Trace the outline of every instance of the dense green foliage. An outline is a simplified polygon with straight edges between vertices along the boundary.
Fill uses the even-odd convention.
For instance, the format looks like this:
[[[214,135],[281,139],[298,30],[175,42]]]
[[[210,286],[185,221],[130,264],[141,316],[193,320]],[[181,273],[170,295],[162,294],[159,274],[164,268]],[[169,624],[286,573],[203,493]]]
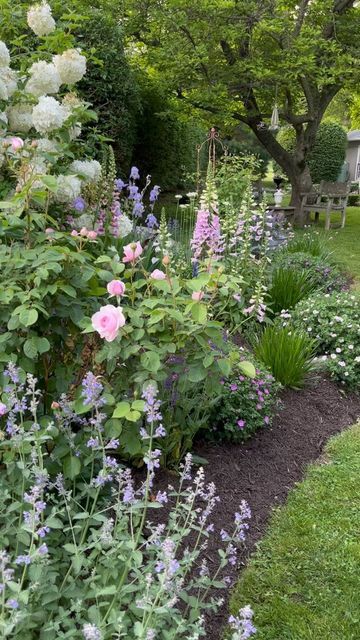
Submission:
[[[322,180],[336,182],[345,158],[347,143],[347,137],[345,129],[339,124],[332,122],[323,122],[319,127],[316,136],[314,145],[308,157],[308,164],[312,180],[314,184],[319,184]],[[294,152],[296,144],[296,138],[294,130],[290,127],[286,127],[278,133],[278,141],[289,151]]]
[[[347,277],[342,273],[337,265],[321,257],[314,256],[305,252],[292,252],[285,250],[275,254],[273,265],[275,269],[278,267],[285,269],[295,270],[299,273],[304,272],[308,273],[315,287],[328,292],[336,290],[340,290],[347,284]]]
[[[358,532],[360,525],[360,515],[357,506],[359,492],[358,481],[360,470],[360,427],[356,426],[330,441],[326,448],[324,463],[312,466],[305,481],[293,490],[286,506],[275,514],[269,530],[244,572],[233,594],[231,608],[234,614],[239,607],[251,602],[256,613],[254,622],[257,628],[256,638],[260,640],[319,640],[355,640],[358,635],[358,616],[360,608],[358,558]]]
[[[207,436],[213,441],[225,440],[233,442],[242,442],[249,438],[259,429],[270,426],[276,406],[279,387],[270,373],[262,363],[256,362],[256,376],[252,378],[244,376],[242,371],[235,367],[230,377],[224,380],[221,397],[214,408],[210,421],[210,428]],[[243,359],[253,357],[241,350]]]
[[[306,329],[309,335],[317,339],[317,354],[323,357],[329,370],[333,377],[344,384],[357,388],[360,380],[360,301],[359,294],[345,291],[340,293],[325,294],[315,294],[307,300],[303,300],[295,309],[292,315],[292,322],[299,328]]]
[[[266,327],[254,343],[254,350],[256,357],[260,359],[268,368],[276,380],[284,386],[298,389],[304,386],[310,379],[310,377],[314,370],[314,365],[313,361],[315,354],[316,344],[315,340],[309,338],[308,334],[300,330],[295,330],[291,327],[284,327],[278,323]]]
[[[292,309],[301,300],[307,297],[316,289],[317,285],[311,271],[304,269],[299,269],[297,265],[291,266],[287,264],[283,265],[276,265],[271,274],[271,282],[268,293],[269,297],[269,306],[274,314],[280,313],[283,310]]]

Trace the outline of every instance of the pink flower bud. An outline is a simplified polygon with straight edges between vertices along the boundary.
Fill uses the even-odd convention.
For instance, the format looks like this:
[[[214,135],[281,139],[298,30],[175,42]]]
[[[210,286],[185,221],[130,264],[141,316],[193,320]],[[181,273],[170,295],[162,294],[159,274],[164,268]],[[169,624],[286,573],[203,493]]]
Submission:
[[[86,227],[82,227],[84,228],[81,228],[80,233],[81,236],[86,237],[88,235],[88,231]]]
[[[45,231],[46,234],[50,234],[55,232],[56,231],[52,228],[46,228]]]
[[[166,278],[166,274],[162,271],[158,269],[155,269],[151,274],[151,278],[155,280],[165,280]]]
[[[54,410],[58,409],[60,408],[60,404],[58,402],[54,401],[51,404],[51,409]]]
[[[95,240],[97,237],[97,232],[93,230],[89,230],[87,234],[87,238],[90,240]]]
[[[199,302],[203,298],[204,294],[202,291],[196,291],[192,293],[192,300]]]
[[[10,139],[10,144],[13,151],[16,152],[21,149],[24,145],[24,141],[19,137],[13,137],[11,138]]]
[[[78,230],[77,232],[74,228],[74,230],[72,230],[70,235],[73,237],[77,237],[79,235],[78,232]]]
[[[107,288],[108,293],[112,296],[120,296],[124,295],[125,291],[125,285],[122,281],[118,280],[112,280],[112,281],[108,283]]]

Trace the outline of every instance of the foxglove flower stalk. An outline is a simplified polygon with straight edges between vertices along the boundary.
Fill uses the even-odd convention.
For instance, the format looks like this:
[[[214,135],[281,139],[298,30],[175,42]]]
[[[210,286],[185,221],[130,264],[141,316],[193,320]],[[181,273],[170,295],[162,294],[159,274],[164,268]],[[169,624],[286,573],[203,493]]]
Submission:
[[[193,235],[191,242],[191,246],[193,251],[193,261],[198,261],[207,257],[210,255],[216,259],[223,252],[223,241],[221,235],[220,222],[219,218],[216,214],[212,214],[209,210],[199,210],[197,214],[196,222]]]

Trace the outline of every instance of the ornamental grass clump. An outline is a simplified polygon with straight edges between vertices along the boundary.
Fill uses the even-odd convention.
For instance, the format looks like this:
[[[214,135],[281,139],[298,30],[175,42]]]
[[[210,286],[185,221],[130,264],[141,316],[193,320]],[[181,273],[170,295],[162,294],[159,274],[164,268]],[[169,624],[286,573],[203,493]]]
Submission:
[[[304,387],[311,379],[314,375],[316,367],[314,360],[316,353],[317,342],[310,338],[308,334],[291,326],[286,327],[280,326],[278,323],[267,327],[254,342],[254,349],[256,357],[260,359],[268,368],[276,380],[286,387],[298,389]]]
[[[209,564],[206,557],[207,540],[213,533],[212,516],[219,500],[213,483],[206,484],[203,469],[193,472],[191,454],[186,456],[176,488],[169,487],[167,491],[157,489],[155,475],[161,453],[154,443],[165,435],[156,385],[149,381],[143,385],[142,397],[146,419],[141,435],[146,446],[144,461],[146,472],[135,483],[130,470],[121,465],[116,456],[117,440],[107,432],[102,410],[106,401],[102,382],[91,371],[85,376],[81,388],[82,401],[91,411],[91,417],[81,419],[75,415],[71,404],[64,395],[53,405],[54,417],[38,420],[37,410],[41,394],[31,373],[27,375],[10,363],[5,374],[5,385],[1,396],[0,413],[1,434],[0,451],[2,470],[0,481],[0,559],[2,606],[0,617],[1,638],[36,640],[56,640],[60,637],[87,640],[111,640],[118,638],[145,640],[197,639],[205,636],[204,611],[215,611],[223,602],[211,590],[224,588],[228,580],[223,578],[227,564],[236,564],[237,547],[244,543],[251,513],[246,501],[242,501],[236,514],[232,531],[221,530],[219,562]],[[248,606],[229,620],[236,638],[243,638],[239,631],[250,627],[252,612]],[[65,456],[68,461],[63,475],[58,460]],[[80,477],[75,476],[82,458],[83,471]],[[257,630],[251,625],[249,637]]]
[[[311,272],[286,266],[273,269],[271,276],[271,284],[268,291],[269,299],[268,304],[273,314],[278,314],[282,311],[294,308],[297,303],[301,300],[308,297],[317,287],[316,282]]]

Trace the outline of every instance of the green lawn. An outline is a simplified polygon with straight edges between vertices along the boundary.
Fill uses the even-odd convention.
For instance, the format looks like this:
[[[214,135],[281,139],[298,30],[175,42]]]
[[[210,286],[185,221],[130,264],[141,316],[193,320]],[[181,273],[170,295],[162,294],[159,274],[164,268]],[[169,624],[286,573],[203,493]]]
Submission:
[[[318,230],[324,237],[329,239],[329,246],[333,253],[336,260],[354,279],[354,286],[360,289],[360,207],[347,207],[346,225],[344,229],[332,229],[326,233],[324,229],[324,214],[320,214],[320,219],[319,224],[311,228]],[[332,224],[340,223],[340,214],[333,214],[331,218]],[[297,231],[298,234],[303,231]]]
[[[360,632],[360,424],[329,441],[322,464],[310,466],[306,479],[293,490],[286,506],[278,510],[274,516],[268,532],[241,578],[232,597],[231,612],[235,614],[241,605],[250,604],[255,613],[254,622],[258,630],[256,640],[359,640]]]

